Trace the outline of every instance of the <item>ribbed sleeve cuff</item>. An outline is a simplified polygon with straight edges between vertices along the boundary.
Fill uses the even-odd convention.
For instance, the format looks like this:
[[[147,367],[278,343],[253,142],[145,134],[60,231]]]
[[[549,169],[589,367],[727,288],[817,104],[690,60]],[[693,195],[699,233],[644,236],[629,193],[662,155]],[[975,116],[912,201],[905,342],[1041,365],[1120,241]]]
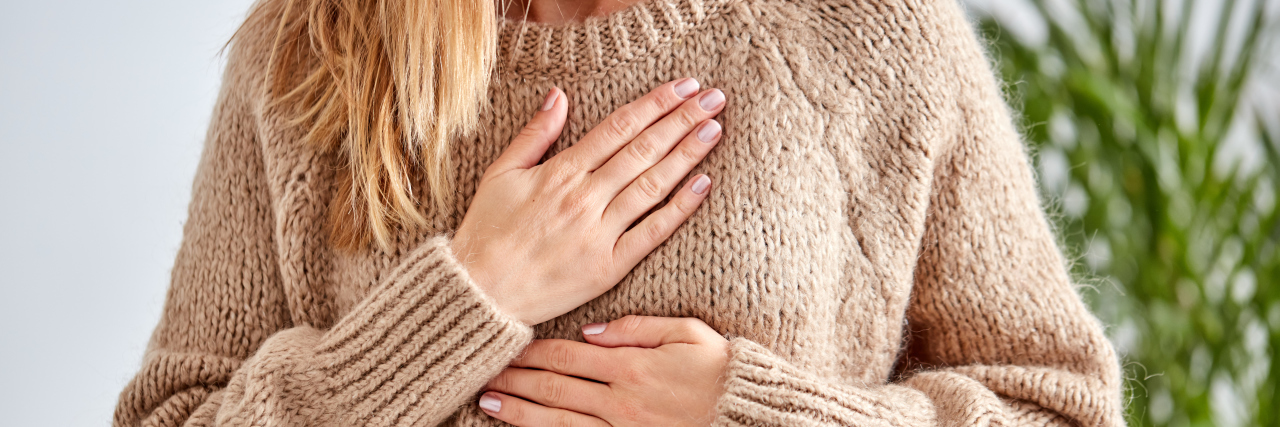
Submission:
[[[742,338],[736,338],[730,341],[730,359],[725,372],[725,391],[717,405],[717,417],[713,425],[719,426],[868,425],[921,426],[933,424],[934,415],[929,401],[922,393],[905,387],[886,385],[860,387],[838,383],[798,369],[752,341]]]
[[[409,424],[422,418],[437,419],[452,412],[506,366],[533,338],[532,328],[499,311],[489,298],[476,288],[451,251],[446,238],[437,237],[423,244],[408,255],[394,272],[356,308],[328,333],[317,348],[317,355],[324,363],[332,396],[357,419],[382,425]]]

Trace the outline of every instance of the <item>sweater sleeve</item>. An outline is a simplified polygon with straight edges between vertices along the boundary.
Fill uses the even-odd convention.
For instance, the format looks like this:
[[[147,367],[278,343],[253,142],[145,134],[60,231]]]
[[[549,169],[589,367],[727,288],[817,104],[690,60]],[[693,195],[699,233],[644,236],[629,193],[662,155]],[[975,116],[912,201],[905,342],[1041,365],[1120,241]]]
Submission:
[[[478,290],[450,251],[445,237],[434,237],[408,252],[357,307],[326,330],[292,323],[273,232],[277,214],[269,194],[256,116],[243,69],[251,59],[233,52],[193,186],[193,197],[161,318],[146,351],[140,371],[121,393],[114,417],[116,426],[241,425],[435,425],[456,411],[532,339],[531,328],[503,314]]]
[[[1050,227],[1040,206],[1030,165],[994,77],[976,39],[954,1],[932,1],[934,34],[939,35],[947,73],[920,73],[945,80],[949,99],[934,104],[955,106],[956,125],[941,133],[932,173],[932,186],[915,268],[912,292],[906,315],[906,335],[898,375],[881,384],[854,384],[800,369],[760,345],[740,337],[731,341],[731,358],[726,370],[725,392],[718,404],[717,426],[812,425],[843,426],[1040,425],[1123,426],[1120,364],[1100,325],[1075,292]]]
[[[1119,362],[1098,321],[1091,315],[1073,289],[1049,227],[1038,206],[1032,176],[1018,140],[1006,124],[980,130],[971,122],[959,144],[938,169],[906,316],[907,339],[898,373],[893,380],[875,384],[853,384],[794,366],[762,346],[740,337],[731,341],[731,358],[726,369],[725,393],[720,400],[718,426],[758,426],[809,425],[844,426],[935,426],[1002,425],[1123,426]],[[969,118],[973,120],[1007,120],[1007,115],[990,110]]]

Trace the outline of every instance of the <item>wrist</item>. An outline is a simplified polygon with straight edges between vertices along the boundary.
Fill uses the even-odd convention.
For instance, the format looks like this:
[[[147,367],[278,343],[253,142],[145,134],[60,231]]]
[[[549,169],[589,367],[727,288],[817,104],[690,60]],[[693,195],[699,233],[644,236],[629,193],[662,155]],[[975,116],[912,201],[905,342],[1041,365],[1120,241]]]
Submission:
[[[486,265],[472,246],[468,245],[466,239],[455,236],[451,241],[449,247],[462,268],[466,271],[475,290],[484,296],[498,311],[523,323],[530,326],[535,325],[523,311],[518,309],[518,304],[513,303],[511,293],[503,291],[504,287],[499,285],[500,281],[495,279]]]

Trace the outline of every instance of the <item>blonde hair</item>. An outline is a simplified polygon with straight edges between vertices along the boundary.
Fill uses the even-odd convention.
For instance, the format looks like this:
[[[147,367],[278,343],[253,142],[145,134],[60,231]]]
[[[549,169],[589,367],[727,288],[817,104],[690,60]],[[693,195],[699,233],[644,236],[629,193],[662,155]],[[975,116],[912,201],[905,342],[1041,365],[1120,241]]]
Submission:
[[[305,141],[324,150],[337,150],[344,162],[334,198],[329,207],[329,234],[333,246],[355,248],[372,241],[387,249],[393,230],[417,228],[426,222],[412,182],[424,177],[429,189],[426,195],[437,208],[445,208],[453,199],[449,141],[475,127],[487,89],[496,45],[496,18],[494,0],[261,0],[246,22],[277,22],[266,80],[272,106],[290,115],[290,124],[305,129]]]

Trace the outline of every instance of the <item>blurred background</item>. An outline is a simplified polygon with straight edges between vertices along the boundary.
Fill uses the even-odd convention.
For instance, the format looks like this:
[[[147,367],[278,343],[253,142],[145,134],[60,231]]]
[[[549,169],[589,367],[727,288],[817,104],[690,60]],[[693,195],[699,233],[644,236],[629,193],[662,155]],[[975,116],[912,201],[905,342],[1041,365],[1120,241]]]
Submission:
[[[4,0],[0,14],[0,426],[109,426],[117,395],[138,368],[148,338],[157,321],[180,238],[193,178],[224,64],[218,53],[246,13],[251,0],[186,1],[138,0]]]
[[[1280,216],[1276,191],[1280,181],[1280,0],[964,0],[987,43],[1034,158],[1044,199],[1078,279],[1081,294],[1094,307],[1124,359],[1129,423],[1136,426],[1280,426],[1280,366],[1272,362],[1280,333],[1280,290],[1271,285],[1280,274]],[[159,316],[197,162],[223,64],[218,52],[248,10],[251,0],[209,2],[50,0],[6,3],[0,19],[0,286],[0,410],[9,426],[108,425],[117,394],[138,367],[149,334]]]
[[[1036,160],[1043,195],[1086,300],[1091,303],[1123,357],[1129,401],[1128,420],[1133,426],[1280,426],[1280,364],[1273,363],[1280,336],[1280,260],[1277,186],[1280,182],[1280,49],[1277,43],[1280,0],[968,0],[1006,85],[1007,100],[1022,114],[1018,121]]]

